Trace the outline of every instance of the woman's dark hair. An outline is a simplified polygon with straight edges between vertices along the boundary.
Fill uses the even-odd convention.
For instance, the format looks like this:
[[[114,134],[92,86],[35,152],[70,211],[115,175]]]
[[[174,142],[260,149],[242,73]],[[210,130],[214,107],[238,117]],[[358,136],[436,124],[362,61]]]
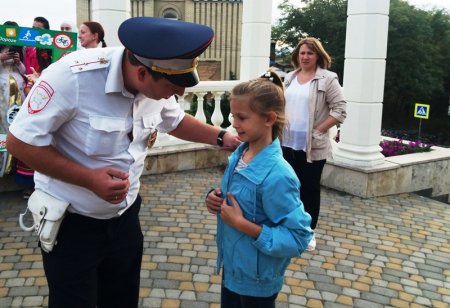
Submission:
[[[7,46],[8,46],[10,52],[18,52],[20,56],[20,59],[23,63],[23,47],[21,46],[16,45],[6,45],[0,44],[0,50],[2,50]],[[7,21],[2,24],[4,25],[10,26],[14,26],[18,27],[19,26],[17,22],[11,21]]]
[[[18,26],[20,26],[16,23],[18,22],[10,21],[5,21],[3,25]]]
[[[36,17],[35,17],[34,21],[37,22],[42,23],[44,27],[44,29],[50,29],[49,21],[45,18],[40,16]]]
[[[97,43],[102,43],[102,48],[107,47],[107,45],[104,39],[105,35],[105,32],[101,24],[97,22],[93,21],[87,21],[82,23],[87,26],[89,28],[90,32],[94,34],[97,33],[98,35]]]
[[[52,49],[48,49],[38,48],[36,50],[36,56],[39,66],[39,71],[41,72],[46,68],[52,63]]]
[[[36,56],[39,66],[39,71],[41,72],[46,68],[52,63],[52,50],[50,49],[37,48],[36,51]],[[50,28],[49,21],[45,18],[41,16],[39,16],[34,18],[34,21],[37,22],[42,23],[44,28],[45,29],[49,30]]]

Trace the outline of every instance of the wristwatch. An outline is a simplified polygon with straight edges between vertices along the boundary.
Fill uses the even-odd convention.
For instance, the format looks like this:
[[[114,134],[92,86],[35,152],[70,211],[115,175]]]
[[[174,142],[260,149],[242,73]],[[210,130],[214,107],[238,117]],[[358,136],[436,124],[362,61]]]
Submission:
[[[223,138],[225,134],[228,131],[224,130],[221,130],[219,133],[216,141],[218,146],[222,147],[224,143],[224,139]]]

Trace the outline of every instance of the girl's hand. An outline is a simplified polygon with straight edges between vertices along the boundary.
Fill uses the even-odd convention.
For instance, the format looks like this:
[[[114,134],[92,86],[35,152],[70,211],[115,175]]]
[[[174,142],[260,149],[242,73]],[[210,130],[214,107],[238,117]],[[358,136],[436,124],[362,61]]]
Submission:
[[[216,189],[210,192],[207,196],[205,202],[208,212],[215,215],[219,213],[220,214],[222,201],[223,201],[222,194],[219,188],[216,188]]]
[[[227,199],[231,202],[231,206],[226,203],[226,199],[223,200],[220,214],[223,221],[236,229],[240,230],[239,226],[241,222],[246,219],[243,216],[243,215],[242,211],[238,203],[230,191],[227,194]]]

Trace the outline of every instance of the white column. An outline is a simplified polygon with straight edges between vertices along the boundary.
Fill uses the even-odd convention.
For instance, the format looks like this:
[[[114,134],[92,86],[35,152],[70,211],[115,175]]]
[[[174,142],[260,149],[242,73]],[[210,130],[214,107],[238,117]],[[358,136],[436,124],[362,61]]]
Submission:
[[[259,0],[244,0],[243,5],[242,30],[241,51],[240,80],[246,80],[256,78],[269,68],[270,60],[271,27],[272,7],[272,0],[267,0],[263,1]]]
[[[105,31],[105,41],[108,46],[120,46],[121,44],[117,34],[118,28],[123,21],[131,17],[131,4],[129,0],[92,0],[92,13],[91,20],[98,22],[102,25]]]
[[[390,0],[348,0],[348,13],[345,52],[344,79],[343,84],[347,105],[347,118],[341,128],[340,141],[334,154],[334,161],[343,164],[362,167],[371,167],[384,163],[384,157],[380,152],[382,105],[384,89],[386,59]]]

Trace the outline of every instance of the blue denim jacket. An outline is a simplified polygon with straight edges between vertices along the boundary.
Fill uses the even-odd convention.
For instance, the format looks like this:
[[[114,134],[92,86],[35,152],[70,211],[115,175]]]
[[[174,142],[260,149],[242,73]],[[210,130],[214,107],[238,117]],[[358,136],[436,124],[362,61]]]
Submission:
[[[313,235],[313,231],[310,227],[311,217],[304,209],[299,194],[300,183],[295,173],[291,167],[283,158],[279,140],[276,139],[253,159],[246,168],[236,173],[234,169],[242,154],[244,149],[248,147],[247,143],[241,144],[229,157],[229,163],[222,179],[221,188],[224,197],[228,191],[233,194],[240,206],[246,219],[262,226],[262,231],[256,239],[238,231],[225,223],[218,214],[217,241],[218,252],[217,267],[219,272],[223,263],[223,285],[230,290],[242,295],[261,297],[271,296],[281,290],[284,280],[284,273],[290,262],[291,257],[298,256],[304,251]]]

